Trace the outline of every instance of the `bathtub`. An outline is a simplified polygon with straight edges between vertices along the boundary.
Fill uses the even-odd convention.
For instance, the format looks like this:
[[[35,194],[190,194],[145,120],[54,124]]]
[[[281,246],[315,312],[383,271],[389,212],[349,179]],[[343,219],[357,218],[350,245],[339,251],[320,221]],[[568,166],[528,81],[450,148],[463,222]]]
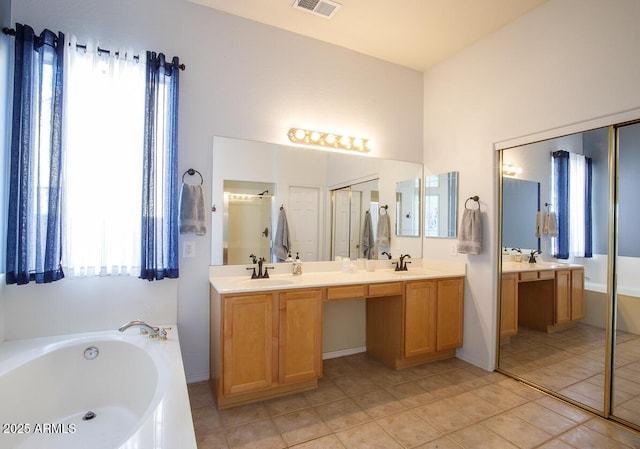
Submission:
[[[11,341],[0,343],[0,448],[5,449],[117,449],[196,449],[196,444],[176,326],[172,326],[167,341],[153,340],[139,334],[135,328],[122,333],[113,331],[96,332]]]

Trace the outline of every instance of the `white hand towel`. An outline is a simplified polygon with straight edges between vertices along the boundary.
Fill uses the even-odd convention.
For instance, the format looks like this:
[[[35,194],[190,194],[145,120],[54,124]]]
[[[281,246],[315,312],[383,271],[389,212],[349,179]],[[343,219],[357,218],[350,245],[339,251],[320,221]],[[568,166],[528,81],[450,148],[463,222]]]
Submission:
[[[478,254],[481,252],[482,244],[482,228],[481,213],[480,209],[465,209],[463,215],[461,222],[458,245],[458,253]]]
[[[278,261],[284,261],[288,256],[291,246],[287,217],[284,208],[281,208],[279,213],[276,234],[274,240],[274,247],[276,258],[277,256]]]
[[[180,234],[193,233],[197,235],[206,235],[206,221],[204,199],[204,193],[202,185],[192,185],[183,183],[181,188],[180,201],[179,226],[179,230]]]

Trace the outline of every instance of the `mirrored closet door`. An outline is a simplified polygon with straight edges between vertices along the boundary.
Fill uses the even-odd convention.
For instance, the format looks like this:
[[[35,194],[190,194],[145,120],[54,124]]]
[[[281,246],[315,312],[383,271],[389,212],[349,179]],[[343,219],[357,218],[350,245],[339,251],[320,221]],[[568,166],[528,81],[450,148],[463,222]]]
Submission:
[[[499,319],[498,370],[591,411],[640,430],[640,275],[640,251],[638,194],[640,186],[640,121],[615,125],[501,150],[499,183],[500,201],[500,241],[502,256],[499,261]]]

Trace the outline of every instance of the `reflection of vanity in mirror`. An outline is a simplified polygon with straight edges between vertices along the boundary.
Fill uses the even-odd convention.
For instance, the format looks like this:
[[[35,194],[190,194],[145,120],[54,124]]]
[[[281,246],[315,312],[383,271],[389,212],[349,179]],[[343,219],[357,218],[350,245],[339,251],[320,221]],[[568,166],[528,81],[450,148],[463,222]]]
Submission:
[[[212,213],[212,265],[250,263],[250,253],[273,262],[278,261],[272,248],[263,247],[266,240],[270,246],[278,230],[278,219],[282,209],[287,219],[293,258],[297,252],[303,261],[333,260],[337,257],[348,257],[353,260],[366,257],[364,250],[368,243],[363,240],[367,211],[370,217],[374,243],[370,258],[386,258],[381,252],[388,252],[395,258],[405,253],[419,258],[422,253],[422,242],[419,237],[420,221],[420,182],[422,175],[422,164],[390,160],[215,136],[213,152]],[[269,201],[271,213],[266,226],[255,215],[246,217],[238,206],[235,213],[229,213],[227,198],[241,195],[263,204]],[[242,243],[229,241],[229,229],[237,230],[245,229],[253,235],[242,238]],[[389,221],[388,242],[378,234],[378,225],[385,216]],[[242,248],[233,259],[229,256],[237,246]],[[257,242],[257,246],[250,247],[246,243],[250,240]],[[402,222],[397,226],[398,213],[402,216]],[[268,189],[261,200],[256,197]],[[252,192],[246,189],[251,186],[255,187]]]

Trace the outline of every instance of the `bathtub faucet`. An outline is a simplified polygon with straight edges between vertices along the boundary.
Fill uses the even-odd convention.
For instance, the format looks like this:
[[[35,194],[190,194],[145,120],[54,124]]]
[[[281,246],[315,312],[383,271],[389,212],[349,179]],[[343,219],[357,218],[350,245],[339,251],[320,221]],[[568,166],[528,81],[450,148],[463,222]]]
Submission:
[[[123,332],[131,327],[140,327],[140,334],[149,334],[150,338],[158,337],[160,328],[153,327],[141,320],[133,320],[121,326],[118,330],[121,332]]]

